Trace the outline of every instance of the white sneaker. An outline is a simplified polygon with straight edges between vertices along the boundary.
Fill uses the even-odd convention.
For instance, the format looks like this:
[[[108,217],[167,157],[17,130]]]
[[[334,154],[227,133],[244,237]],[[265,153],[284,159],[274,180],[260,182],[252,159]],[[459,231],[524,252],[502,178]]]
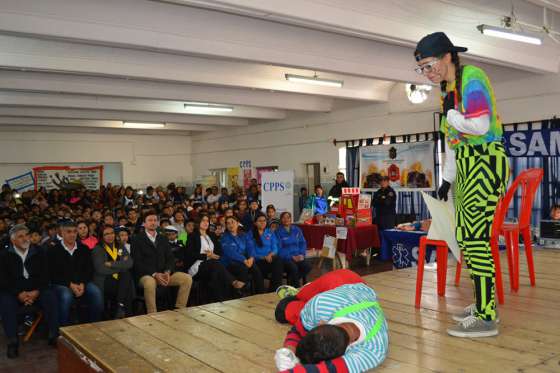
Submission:
[[[493,321],[487,321],[479,319],[474,316],[469,316],[464,320],[456,325],[447,329],[448,334],[452,336],[464,338],[475,338],[488,337],[495,336],[499,334],[496,322],[492,320]]]
[[[464,308],[462,313],[452,315],[452,319],[457,322],[461,322],[465,320],[467,318],[471,316],[475,316],[476,310],[476,304],[472,304]],[[495,322],[499,324],[500,320],[497,309],[496,310],[496,317]]]

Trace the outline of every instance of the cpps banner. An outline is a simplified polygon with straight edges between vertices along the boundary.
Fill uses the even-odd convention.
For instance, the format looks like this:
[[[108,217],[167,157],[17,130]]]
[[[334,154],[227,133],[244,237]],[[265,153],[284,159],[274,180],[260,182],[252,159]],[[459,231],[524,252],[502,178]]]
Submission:
[[[560,156],[560,128],[543,128],[536,130],[530,130],[504,131],[504,139],[507,155],[511,157],[530,157],[535,156],[539,157]]]
[[[80,167],[76,168],[65,166],[51,166],[37,167],[33,168],[33,173],[35,181],[35,190],[44,187],[48,190],[55,189],[75,190],[84,187],[90,190],[94,190],[99,189],[103,182],[103,165],[89,167]]]
[[[286,211],[291,213],[293,217],[294,193],[294,170],[284,171],[266,172],[261,175],[262,191],[262,206],[266,206],[270,204],[274,205],[278,214]]]
[[[430,191],[434,190],[434,177],[435,173],[434,152],[434,142],[430,141],[425,142],[403,143],[384,145],[365,146],[360,148],[360,187],[366,191],[373,191],[379,188],[382,176],[389,176],[391,187],[397,191]]]
[[[31,171],[24,174],[10,178],[10,179],[5,180],[12,190],[16,190],[16,191],[20,192],[33,189],[35,184],[32,172]]]

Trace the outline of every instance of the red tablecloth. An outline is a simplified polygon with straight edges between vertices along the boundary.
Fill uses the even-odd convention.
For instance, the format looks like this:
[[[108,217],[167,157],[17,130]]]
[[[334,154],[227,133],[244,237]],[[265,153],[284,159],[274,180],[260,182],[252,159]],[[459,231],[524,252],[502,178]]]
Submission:
[[[367,225],[352,228],[348,227],[347,240],[338,240],[337,249],[340,252],[344,253],[349,260],[352,257],[354,252],[358,249],[375,248],[380,248],[380,243],[377,225]],[[297,226],[301,228],[307,243],[308,248],[313,248],[319,250],[322,248],[324,237],[325,235],[336,236],[336,226],[318,225],[310,225],[302,224]]]

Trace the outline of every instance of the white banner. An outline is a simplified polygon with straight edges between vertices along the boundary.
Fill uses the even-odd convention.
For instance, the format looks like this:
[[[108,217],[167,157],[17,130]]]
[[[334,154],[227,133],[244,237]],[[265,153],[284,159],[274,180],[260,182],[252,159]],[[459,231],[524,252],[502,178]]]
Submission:
[[[377,190],[380,186],[381,177],[388,176],[390,180],[390,186],[397,191],[430,191],[434,190],[434,177],[435,173],[434,154],[434,142],[430,141],[425,142],[405,143],[360,147],[360,186],[362,190],[371,191]]]
[[[267,172],[262,174],[261,184],[262,186],[262,204],[263,208],[270,204],[274,205],[278,214],[287,211],[291,213],[293,218],[294,190],[294,170],[290,170],[286,171]]]
[[[37,167],[33,168],[36,190],[44,186],[47,190],[56,189],[62,189],[71,190],[83,187],[90,190],[98,190],[103,182],[103,165],[98,166],[73,168],[66,166],[53,166]]]

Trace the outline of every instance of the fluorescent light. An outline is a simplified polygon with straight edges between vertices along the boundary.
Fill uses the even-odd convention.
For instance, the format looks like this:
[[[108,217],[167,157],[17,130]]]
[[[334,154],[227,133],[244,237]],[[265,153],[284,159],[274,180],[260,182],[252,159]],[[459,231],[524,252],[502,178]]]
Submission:
[[[138,129],[153,129],[164,128],[166,124],[162,123],[154,123],[134,122],[123,122],[123,127],[125,128]]]
[[[185,110],[190,113],[199,114],[210,114],[232,112],[234,107],[224,105],[208,103],[198,102],[188,102],[184,104]]]
[[[287,81],[298,83],[312,84],[316,85],[325,86],[331,87],[342,88],[344,82],[340,80],[335,80],[318,78],[317,76],[311,77],[302,76],[298,75],[290,74],[284,74]]]
[[[482,34],[495,37],[516,41],[537,45],[542,45],[542,38],[538,37],[524,33],[511,30],[507,28],[497,27],[482,24],[476,27]]]
[[[16,192],[16,193],[13,194],[13,197],[17,199],[21,197],[21,195],[20,194]]]

